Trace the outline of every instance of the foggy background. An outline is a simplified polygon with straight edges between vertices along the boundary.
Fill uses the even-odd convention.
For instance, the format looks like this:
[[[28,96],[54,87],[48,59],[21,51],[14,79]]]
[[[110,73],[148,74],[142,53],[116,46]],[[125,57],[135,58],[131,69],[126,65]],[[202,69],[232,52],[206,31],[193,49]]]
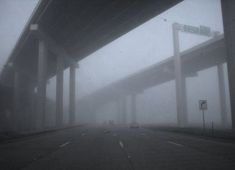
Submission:
[[[112,82],[125,77],[140,70],[156,63],[173,55],[172,28],[172,23],[177,22],[183,24],[196,26],[203,25],[208,26],[214,31],[218,31],[223,35],[223,24],[221,10],[220,0],[185,0],[183,2],[159,15],[128,33],[105,46],[79,62],[79,66],[76,76],[77,85],[76,90],[76,96],[77,100]],[[215,126],[220,126],[221,119],[220,114],[217,68],[213,67],[206,70],[200,71],[197,77],[187,78],[188,117],[190,125],[195,126],[201,125],[202,118],[201,113],[198,108],[198,100],[205,99],[208,101],[208,110],[204,113],[208,127],[214,121]],[[137,102],[137,121],[141,123],[157,123],[161,124],[172,123],[176,123],[175,81],[171,81],[161,85],[147,89],[138,95]],[[2,69],[9,55],[32,12],[38,0],[0,0],[0,69]],[[117,107],[115,102],[111,102],[96,111],[97,122],[102,122],[110,120],[115,120],[117,117]],[[180,47],[181,51],[188,49],[209,39],[208,38],[184,33],[180,33]],[[67,69],[64,73],[64,114],[67,122],[68,108],[69,73]],[[53,105],[55,101],[55,77],[48,82],[47,95]],[[228,120],[231,120],[228,93],[228,85],[226,65],[224,65],[227,99],[227,108]],[[48,113],[56,112],[54,106],[47,109]],[[130,108],[127,107],[128,113],[128,121],[130,121]],[[46,114],[52,121],[53,114]],[[79,112],[79,103],[77,103],[77,112]],[[128,99],[127,106],[130,102]]]

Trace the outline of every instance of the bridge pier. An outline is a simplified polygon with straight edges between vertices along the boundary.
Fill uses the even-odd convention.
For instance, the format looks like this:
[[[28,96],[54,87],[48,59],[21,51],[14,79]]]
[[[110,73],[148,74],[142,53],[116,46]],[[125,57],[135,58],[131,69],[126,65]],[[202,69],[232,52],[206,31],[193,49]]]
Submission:
[[[180,52],[179,37],[179,25],[176,23],[175,22],[172,26],[173,34],[173,39],[174,55],[174,59],[175,77],[176,97],[177,116],[177,122],[179,127],[183,127],[187,125],[187,109],[186,90],[186,78],[183,74],[182,69],[182,65]]]
[[[34,81],[29,76],[22,72],[18,70],[15,70],[14,74],[14,78],[13,107],[13,112],[11,116],[11,126],[13,130],[18,131],[25,131],[32,130],[35,124],[33,121],[35,118],[33,107],[34,95]]]
[[[23,80],[22,84],[23,88],[21,92],[21,104],[22,110],[21,114],[22,114],[20,118],[21,128],[23,131],[27,131],[32,129],[32,119],[33,115],[32,104],[32,98],[33,94],[32,81],[25,75],[23,75]]]
[[[223,64],[219,64],[218,66],[217,64],[218,81],[219,93],[220,109],[221,119],[221,123],[223,127],[227,127],[228,125],[227,115],[226,106],[226,98],[224,76],[223,68]]]
[[[136,124],[137,123],[136,108],[136,99],[137,95],[136,94],[132,94],[131,97],[131,122],[132,124]]]
[[[47,75],[47,56],[48,50],[44,41],[39,39],[38,54],[38,80],[37,97],[37,114],[40,118],[41,121],[39,126],[38,124],[38,128],[44,128],[45,126],[45,122],[46,104],[46,93]]]
[[[64,77],[63,79],[64,73],[63,74],[64,66],[64,62],[62,57],[61,56],[57,56],[57,67],[56,84],[56,125],[57,127],[61,127],[63,123],[63,85]]]
[[[235,1],[231,0],[224,0],[226,1],[221,1],[223,17],[224,27],[224,32],[226,44],[227,55],[228,75],[230,92],[231,110],[232,124],[232,128],[235,132],[235,75],[235,47],[235,28],[235,10],[234,12],[235,6]]]
[[[117,105],[116,109],[117,107],[116,112],[117,110],[116,115],[116,120],[117,118],[116,123],[118,124],[122,124],[121,119],[122,110],[121,109],[121,100],[119,97],[116,101],[116,107]]]
[[[76,88],[76,69],[77,65],[76,63],[72,63],[72,65],[70,67],[70,81],[69,79],[70,83],[69,96],[69,119],[70,125],[74,125],[75,121],[75,100],[76,96],[75,98]]]
[[[29,106],[30,108],[29,109],[30,113],[29,118],[29,130],[34,130],[36,122],[35,106],[35,91],[34,93],[35,84],[31,81],[29,85],[29,101],[30,99]]]
[[[117,101],[117,122],[118,124],[125,125],[126,123],[126,98],[125,96],[121,96]]]
[[[17,130],[18,126],[18,119],[20,100],[20,75],[18,71],[15,71],[14,74],[14,95],[13,99],[14,97],[13,101],[14,100],[13,104],[14,102],[13,106],[14,104],[13,115],[11,117],[12,121],[11,121],[12,123],[11,128],[12,126],[13,130]]]
[[[121,99],[121,122],[124,126],[126,123],[126,98],[124,95]]]

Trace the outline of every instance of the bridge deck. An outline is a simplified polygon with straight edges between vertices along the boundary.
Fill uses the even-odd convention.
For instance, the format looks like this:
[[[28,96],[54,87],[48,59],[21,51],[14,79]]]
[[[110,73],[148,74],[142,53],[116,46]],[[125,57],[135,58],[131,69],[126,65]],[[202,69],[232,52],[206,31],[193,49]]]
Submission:
[[[121,96],[125,96],[129,94],[141,92],[145,89],[167,82],[175,78],[174,69],[174,63],[173,56],[172,56],[164,60],[138,72],[130,75],[120,80],[118,80],[100,89],[81,99],[78,103],[87,103],[92,102],[95,107],[102,104],[115,99]],[[196,46],[181,53],[182,59],[183,73],[187,76],[194,76],[197,72],[217,65],[226,62],[225,44],[223,35],[219,35],[221,36],[216,37]]]
[[[145,1],[139,0],[94,0],[90,1],[84,0],[71,1],[61,0],[52,0],[44,1],[42,0],[37,7],[14,49],[8,61],[14,63],[14,67],[20,68],[29,73],[33,76],[37,74],[38,40],[29,29],[31,24],[39,24],[40,28],[52,39],[58,44],[66,50],[70,57],[78,61],[105,45],[141,24],[181,1],[182,0],[166,0],[162,1],[150,0]],[[48,62],[48,77],[55,75],[56,71],[56,63],[55,65],[56,58],[54,53],[50,51]],[[13,70],[6,67],[3,71],[4,81],[11,77]]]

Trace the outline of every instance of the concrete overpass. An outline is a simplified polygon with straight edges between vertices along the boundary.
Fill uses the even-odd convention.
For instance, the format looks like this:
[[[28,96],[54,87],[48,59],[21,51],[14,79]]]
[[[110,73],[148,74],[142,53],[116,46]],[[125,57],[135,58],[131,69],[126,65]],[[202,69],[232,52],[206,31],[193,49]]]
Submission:
[[[90,108],[98,108],[106,103],[112,101],[116,101],[120,108],[119,109],[121,115],[122,123],[125,123],[126,111],[125,112],[126,104],[126,96],[132,96],[132,102],[131,106],[132,114],[132,121],[135,122],[136,120],[136,98],[138,94],[148,88],[162,84],[175,79],[174,56],[168,58],[149,67],[139,71],[126,77],[122,79],[112,83],[77,101],[81,108],[83,106],[84,111],[88,113]],[[225,106],[225,89],[222,64],[226,62],[226,50],[224,36],[220,35],[185,51],[181,52],[182,63],[182,67],[184,80],[184,85],[183,85],[185,93],[184,100],[184,105],[187,109],[186,91],[185,78],[193,76],[197,76],[197,72],[215,66],[218,68],[220,102],[221,104],[221,113],[222,123],[225,127],[227,123],[226,109]],[[187,126],[187,110],[183,116],[177,112],[178,124],[181,119],[186,120],[182,126]],[[95,113],[92,110],[91,113]]]
[[[27,113],[34,120],[36,116],[41,121],[34,127],[27,127],[26,129],[34,128],[39,129],[43,129],[45,125],[46,82],[49,78],[56,75],[56,121],[57,127],[62,126],[63,114],[63,70],[70,67],[70,123],[74,125],[75,105],[75,76],[76,62],[87,56],[98,49],[124,34],[132,29],[180,2],[180,0],[169,0],[161,1],[149,0],[145,1],[139,0],[130,0],[126,1],[114,0],[95,0],[91,1],[81,0],[77,1],[55,0],[49,0],[47,1],[41,0],[38,4],[9,58],[1,75],[1,81],[9,86],[14,87],[14,110],[11,116],[14,129],[18,129],[17,124],[17,117]],[[36,112],[33,116],[32,104],[32,97],[36,96]]]
[[[114,0],[99,0],[89,1],[81,0],[77,1],[51,0],[46,1],[41,0],[38,5],[23,32],[9,58],[1,74],[1,82],[11,87],[14,87],[14,110],[11,116],[12,124],[17,128],[16,118],[27,112],[34,120],[36,115],[42,121],[34,128],[43,130],[45,119],[46,83],[49,78],[56,75],[57,79],[56,110],[56,117],[57,127],[62,126],[63,94],[63,69],[70,67],[70,123],[74,124],[75,104],[75,77],[76,62],[103,46],[160,13],[181,1],[179,0],[167,0],[163,1],[149,0],[145,1],[139,0],[130,0],[126,1]],[[233,129],[235,129],[235,54],[234,41],[235,33],[234,29],[235,23],[234,21],[235,17],[235,2],[231,0],[221,1],[222,7],[227,57],[231,104]],[[31,107],[24,107],[32,105],[31,100],[32,96],[36,96],[37,113],[34,116]],[[31,125],[28,129],[33,128]]]
[[[10,139],[0,144],[0,169],[100,169],[104,170],[117,169],[179,169],[183,170],[194,169],[232,169],[235,165],[235,156],[234,135],[227,131],[214,131],[206,133],[195,132],[195,137],[191,130],[190,135],[161,131],[157,128],[152,127],[146,128],[130,129],[126,127],[110,126],[95,127],[79,126],[58,131],[36,134],[14,140]],[[60,124],[62,119],[59,104],[62,104],[62,96],[63,68],[70,67],[71,73],[71,91],[70,95],[71,99],[70,112],[73,119],[74,89],[75,63],[86,55],[73,55],[73,50],[69,51],[63,44],[63,38],[68,39],[68,44],[72,47],[76,42],[70,42],[66,34],[62,34],[64,30],[76,31],[89,34],[87,35],[78,35],[84,38],[82,42],[75,38],[77,43],[81,42],[84,49],[89,45],[91,52],[94,44],[102,46],[101,39],[106,40],[106,34],[114,38],[113,33],[125,33],[119,29],[124,21],[135,27],[126,18],[137,16],[141,17],[134,21],[139,24],[138,20],[148,15],[152,8],[161,9],[153,5],[161,1],[125,0],[114,1],[110,0],[103,1],[99,0],[89,1],[43,0],[30,21],[15,48],[1,76],[1,81],[9,86],[5,91],[9,90],[14,86],[15,112],[11,117],[15,126],[15,130],[21,130],[17,124],[17,117],[29,114],[32,119],[32,125],[25,130],[35,128],[34,122],[37,116],[41,116],[40,123],[36,129],[44,130],[43,126],[45,110],[45,94],[46,82],[52,75],[57,75],[57,119]],[[219,78],[221,63],[227,61],[231,101],[233,129],[235,130],[235,34],[235,0],[221,0],[223,13],[225,38],[220,37],[188,51],[181,54],[183,64],[188,63],[188,67],[182,68],[182,81],[186,77],[196,75],[197,70],[202,70],[217,65]],[[139,73],[151,80],[149,86],[157,85],[156,78],[161,83],[175,78],[172,72],[173,65],[172,58],[166,60],[138,73],[131,75],[133,83],[137,83]],[[127,90],[132,92],[133,114],[135,107],[135,95],[147,85],[141,83],[137,88]],[[131,8],[127,5],[119,8],[110,8],[111,13],[107,13],[110,7],[115,7],[119,4],[139,4],[139,8]],[[31,98],[36,98],[37,114],[31,111]],[[97,6],[92,3],[104,2],[105,8],[101,8],[102,13],[97,12]],[[105,24],[100,29],[107,28],[102,32],[94,37],[96,30],[101,23]],[[120,12],[106,22],[104,16],[114,14],[115,9]],[[46,28],[53,29],[55,25],[55,39],[48,33]],[[73,21],[83,28],[72,26],[66,21]],[[108,30],[113,24],[117,24],[119,32],[115,27]],[[41,26],[43,20],[49,24],[45,27]],[[199,60],[195,57],[204,56],[205,60]],[[167,9],[172,1],[165,0],[160,2],[169,2]],[[136,16],[132,12],[128,9],[133,9],[133,12],[138,11]],[[67,15],[66,11],[72,11],[71,16]],[[54,15],[54,19],[50,19],[49,14]],[[104,27],[108,25],[103,23],[111,23],[109,27]],[[89,44],[88,38],[93,39]],[[157,14],[154,9],[152,15]],[[69,17],[74,16],[74,21]],[[199,64],[193,63],[194,59]],[[143,5],[149,4],[149,8]],[[167,77],[161,77],[162,73]],[[91,18],[85,17],[90,14]],[[56,38],[61,39],[60,43]],[[37,93],[34,92],[37,86]],[[79,16],[79,21],[75,19]],[[144,12],[140,13],[141,8]],[[32,19],[39,18],[39,20]]]

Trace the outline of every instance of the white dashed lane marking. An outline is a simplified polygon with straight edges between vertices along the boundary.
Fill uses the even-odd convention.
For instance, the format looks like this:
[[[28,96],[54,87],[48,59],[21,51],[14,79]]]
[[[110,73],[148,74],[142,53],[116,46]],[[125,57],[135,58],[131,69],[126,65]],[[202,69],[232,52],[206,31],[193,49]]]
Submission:
[[[61,148],[64,147],[70,143],[69,140],[68,142],[64,142],[66,143],[60,145]]]
[[[124,145],[122,141],[119,141],[119,144],[121,148],[124,148]]]
[[[170,141],[167,142],[176,146],[183,147],[183,145],[181,144]]]

